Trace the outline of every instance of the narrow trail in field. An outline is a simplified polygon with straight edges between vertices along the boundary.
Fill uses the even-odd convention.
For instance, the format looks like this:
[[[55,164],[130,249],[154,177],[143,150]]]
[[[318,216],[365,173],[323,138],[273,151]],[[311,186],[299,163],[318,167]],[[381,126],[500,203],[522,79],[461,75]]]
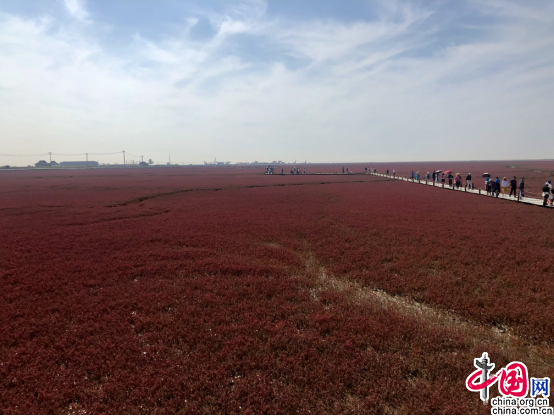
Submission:
[[[307,275],[316,279],[318,286],[307,288],[314,300],[319,301],[319,293],[323,290],[335,291],[344,295],[351,302],[359,307],[369,306],[381,308],[393,313],[397,313],[416,319],[419,325],[450,329],[454,328],[464,334],[464,338],[472,340],[474,344],[485,342],[494,344],[514,356],[522,357],[529,362],[539,366],[554,365],[554,347],[543,345],[531,345],[513,333],[510,328],[499,328],[482,324],[461,316],[453,312],[427,305],[402,296],[394,296],[382,290],[364,286],[345,277],[338,277],[328,273],[313,254],[309,253],[302,256],[305,262]]]
[[[392,179],[381,179],[379,180],[367,180],[345,181],[314,182],[270,184],[262,185],[255,185],[233,186],[213,188],[193,188],[183,189],[159,193],[134,198],[123,202],[107,205],[107,207],[114,207],[131,205],[157,198],[195,191],[200,191],[204,192],[209,191],[235,190],[242,189],[277,187],[292,186],[318,185],[353,183],[370,183],[386,181],[390,181]]]
[[[158,216],[171,212],[167,210],[165,211],[159,212],[147,213],[136,215],[119,217],[93,221],[87,222],[79,222],[64,224],[64,226],[84,226],[111,222],[123,220],[135,219]]]
[[[190,189],[185,189],[166,192],[149,195],[135,198],[119,203],[107,205],[107,207],[114,207],[131,205],[140,203],[144,201],[161,197],[174,195],[187,192],[198,191],[219,191],[224,188],[192,188]]]

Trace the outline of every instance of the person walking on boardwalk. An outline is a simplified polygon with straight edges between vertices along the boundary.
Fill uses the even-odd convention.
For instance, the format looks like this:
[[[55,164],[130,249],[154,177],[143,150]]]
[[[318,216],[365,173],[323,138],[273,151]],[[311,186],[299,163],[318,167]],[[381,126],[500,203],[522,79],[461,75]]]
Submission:
[[[500,177],[496,177],[494,181],[494,187],[493,194],[498,198],[500,191],[501,184],[499,178]]]
[[[554,197],[552,191],[553,193],[553,188],[552,184],[550,180],[548,180],[545,185],[549,187],[549,205],[552,205]]]
[[[472,182],[472,180],[471,173],[468,173],[467,177],[466,175],[466,187],[469,189],[473,189]]]
[[[503,196],[508,195],[508,191],[509,183],[506,177],[503,177],[503,179],[501,183],[501,188]]]
[[[426,184],[429,184],[430,178],[430,172],[427,172],[426,177]]]
[[[461,177],[459,173],[457,173],[454,179],[455,181],[456,188],[459,189],[461,182]]]
[[[444,173],[442,173],[441,177],[441,181],[444,187],[446,177]]]
[[[411,174],[411,178],[413,182],[414,179],[414,172],[412,169]]]
[[[449,172],[448,177],[449,186],[452,187],[453,176],[451,172],[450,174]]]
[[[494,195],[496,191],[496,183],[494,179],[493,181],[491,177],[490,183],[491,181],[491,196],[495,196]]]
[[[543,194],[543,206],[545,206],[546,207],[549,200],[552,194],[552,186],[550,181],[549,181],[543,186],[542,190]]]
[[[492,196],[492,183],[490,178],[488,177],[487,176],[485,183],[486,194],[488,195],[491,194]]]
[[[509,196],[511,197],[513,192],[513,197],[516,198],[517,196],[516,191],[517,193],[517,181],[516,176],[513,176],[513,178],[510,182],[511,189],[510,192]]]
[[[416,173],[416,181],[418,181],[419,183],[420,179],[420,174],[418,170]]]
[[[386,175],[389,176],[389,169],[386,170]]]
[[[393,177],[395,177],[396,173],[395,169],[393,169]]]
[[[435,169],[432,174],[433,185],[435,183],[436,173]]]
[[[520,198],[523,198],[524,196],[525,179],[523,176],[520,181],[519,186]]]

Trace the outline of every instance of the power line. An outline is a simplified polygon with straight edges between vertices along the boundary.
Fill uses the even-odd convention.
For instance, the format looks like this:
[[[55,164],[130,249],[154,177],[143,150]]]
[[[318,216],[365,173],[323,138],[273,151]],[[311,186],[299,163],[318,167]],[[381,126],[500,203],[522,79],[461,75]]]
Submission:
[[[6,154],[0,153],[0,156],[15,157],[36,157],[45,156],[49,156],[49,153],[39,154]]]
[[[86,155],[86,153],[78,154],[69,154],[57,153],[53,153],[52,151],[51,155],[56,156],[77,156]]]
[[[112,155],[119,154],[122,152],[112,152],[108,153],[87,153],[90,155]]]
[[[120,152],[97,153],[82,153],[74,154],[56,153],[52,152],[37,154],[8,154],[0,153],[0,156],[9,157],[31,157],[54,156],[81,156],[92,155],[96,156],[113,155],[120,154],[123,152],[119,151]],[[137,157],[141,157],[139,156],[129,154],[130,156]]]

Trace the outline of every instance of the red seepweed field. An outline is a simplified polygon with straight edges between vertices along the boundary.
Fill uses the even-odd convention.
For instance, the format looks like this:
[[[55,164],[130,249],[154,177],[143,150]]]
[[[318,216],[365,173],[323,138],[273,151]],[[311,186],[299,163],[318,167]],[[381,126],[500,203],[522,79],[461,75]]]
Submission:
[[[466,377],[475,370],[472,361],[486,350],[498,369],[511,361],[524,361],[533,377],[554,375],[554,236],[552,229],[554,210],[427,187],[366,175],[285,175],[263,176],[263,169],[191,168],[0,171],[0,411],[7,413],[490,413],[490,409],[465,387]],[[526,176],[529,191],[537,191],[554,170],[553,162],[492,162],[422,163],[412,164],[369,165],[406,174],[412,169],[424,172],[448,168],[463,173]],[[343,165],[307,166],[307,171],[339,172]],[[366,166],[354,165],[355,174]]]

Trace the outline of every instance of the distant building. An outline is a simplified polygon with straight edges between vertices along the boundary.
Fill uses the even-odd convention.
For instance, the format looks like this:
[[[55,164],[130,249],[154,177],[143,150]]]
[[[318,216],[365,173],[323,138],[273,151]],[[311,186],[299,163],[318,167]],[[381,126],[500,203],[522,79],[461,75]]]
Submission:
[[[66,162],[61,162],[60,165],[62,167],[96,167],[100,164],[96,161],[68,161]]]

